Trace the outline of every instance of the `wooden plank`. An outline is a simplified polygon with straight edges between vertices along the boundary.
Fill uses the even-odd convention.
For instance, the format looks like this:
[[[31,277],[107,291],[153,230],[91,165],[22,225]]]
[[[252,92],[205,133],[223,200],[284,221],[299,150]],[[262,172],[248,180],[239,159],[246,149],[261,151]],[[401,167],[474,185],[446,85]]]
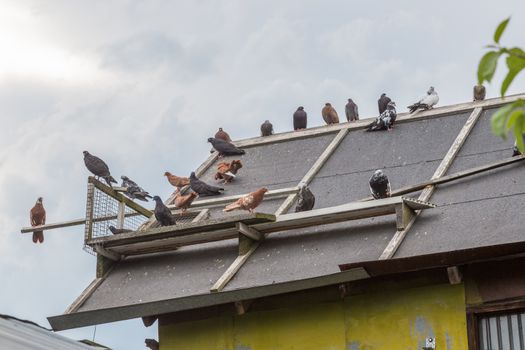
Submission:
[[[237,273],[240,268],[247,260],[253,253],[261,243],[256,241],[251,246],[249,250],[243,255],[239,255],[223,274],[211,288],[211,292],[220,292],[233,277]]]
[[[449,168],[480,116],[482,111],[482,107],[476,107],[473,111],[458,134],[455,140],[431,178],[433,180],[442,177]],[[419,215],[422,211],[416,211],[409,223],[406,225],[405,229],[396,231],[396,232],[384,250],[378,260],[383,260],[392,258],[408,232]],[[423,190],[418,199],[422,201],[428,201],[436,186],[428,186]]]
[[[457,266],[453,266],[451,267],[447,267],[447,273],[449,281],[449,283],[453,285],[458,284],[462,282],[462,276]]]
[[[209,214],[209,209],[205,208],[206,209],[202,209],[199,213],[191,222],[193,223],[198,222],[204,220],[208,218],[210,213]]]
[[[84,303],[100,285],[104,280],[106,278],[95,278],[88,286],[72,304],[65,310],[64,314],[68,314],[75,313]]]
[[[236,222],[236,227],[239,233],[244,235],[248,237],[253,240],[259,241],[263,239],[264,235],[262,234],[258,231],[246,225],[245,223],[241,222]]]
[[[93,248],[96,252],[104,257],[113,261],[117,261],[121,260],[121,256],[119,254],[109,251],[105,249],[100,245],[94,245]]]

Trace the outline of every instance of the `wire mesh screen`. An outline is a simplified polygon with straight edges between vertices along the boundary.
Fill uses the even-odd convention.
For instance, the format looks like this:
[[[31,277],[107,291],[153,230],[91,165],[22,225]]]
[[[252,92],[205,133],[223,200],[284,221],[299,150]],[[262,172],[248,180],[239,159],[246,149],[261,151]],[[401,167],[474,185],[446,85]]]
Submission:
[[[506,314],[480,318],[478,322],[479,330],[479,350],[505,350],[509,349],[520,350],[525,350],[525,313],[521,312],[516,313]]]

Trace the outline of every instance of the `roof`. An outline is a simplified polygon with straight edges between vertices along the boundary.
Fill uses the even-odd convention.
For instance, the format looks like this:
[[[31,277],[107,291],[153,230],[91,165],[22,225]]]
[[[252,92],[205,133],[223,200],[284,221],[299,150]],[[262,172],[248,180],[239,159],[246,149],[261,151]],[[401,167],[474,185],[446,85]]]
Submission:
[[[47,350],[51,349],[56,350],[94,350],[109,349],[104,347],[87,345],[81,342],[73,340],[57,334],[40,326],[35,323],[18,319],[7,315],[0,315],[0,343],[3,349],[16,350]]]
[[[525,242],[518,218],[525,210],[524,166],[521,162],[439,186],[430,199],[439,207],[423,212],[400,240],[395,216],[382,216],[273,233],[265,239],[220,293],[213,293],[209,290],[238,256],[237,240],[232,239],[183,247],[173,252],[126,258],[115,265],[109,274],[86,293],[78,307],[63,315],[48,318],[54,329],[62,329],[185,310],[366,278],[373,274],[365,269],[366,263],[388,260],[392,262],[431,256],[434,263],[441,261],[438,254]],[[342,130],[349,131],[308,184],[316,197],[316,208],[327,208],[359,200],[369,195],[368,180],[374,170],[381,168],[388,175],[393,189],[429,180],[441,164],[452,161],[446,175],[511,156],[513,141],[497,138],[490,131],[490,116],[498,106],[524,95],[501,99],[494,99],[437,108],[411,116],[400,113],[395,129],[390,132],[365,133],[363,128],[370,120],[328,126],[258,138],[237,141],[247,152],[241,158],[244,166],[235,182],[227,187],[228,195],[241,194],[263,186],[273,190],[297,186]],[[258,211],[274,214],[286,198],[263,201]],[[226,215],[218,208],[210,208],[211,219],[218,219]],[[212,182],[213,165],[200,178]],[[465,130],[466,140],[462,146],[455,141]],[[384,257],[386,250],[394,244],[393,256]],[[341,266],[352,266],[347,270],[341,272]],[[416,199],[421,192],[409,194]]]

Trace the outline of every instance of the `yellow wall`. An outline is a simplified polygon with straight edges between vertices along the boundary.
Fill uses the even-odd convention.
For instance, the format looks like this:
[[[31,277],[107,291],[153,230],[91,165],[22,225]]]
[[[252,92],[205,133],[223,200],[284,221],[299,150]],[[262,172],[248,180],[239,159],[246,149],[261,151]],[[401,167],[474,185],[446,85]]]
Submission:
[[[452,285],[444,284],[431,286],[391,291],[383,291],[348,297],[344,300],[265,311],[249,311],[246,315],[215,318],[204,320],[166,325],[159,328],[160,350],[349,350],[392,350],[402,349],[419,350],[427,336],[436,337],[436,348],[440,350],[467,349],[466,323],[463,285]]]

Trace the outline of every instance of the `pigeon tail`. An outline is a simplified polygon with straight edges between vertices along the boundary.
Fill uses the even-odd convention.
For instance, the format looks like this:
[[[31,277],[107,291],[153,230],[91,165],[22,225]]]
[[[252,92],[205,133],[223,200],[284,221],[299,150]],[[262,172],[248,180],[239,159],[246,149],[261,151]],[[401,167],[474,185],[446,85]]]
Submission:
[[[44,239],[43,231],[35,231],[34,230],[32,239],[35,244],[39,243],[43,243]]]
[[[414,112],[419,108],[423,106],[419,103],[415,103],[407,107],[409,110],[409,112],[410,114]]]
[[[230,212],[239,209],[241,209],[241,204],[236,202],[231,204],[230,204],[226,206],[223,210],[223,212]]]

